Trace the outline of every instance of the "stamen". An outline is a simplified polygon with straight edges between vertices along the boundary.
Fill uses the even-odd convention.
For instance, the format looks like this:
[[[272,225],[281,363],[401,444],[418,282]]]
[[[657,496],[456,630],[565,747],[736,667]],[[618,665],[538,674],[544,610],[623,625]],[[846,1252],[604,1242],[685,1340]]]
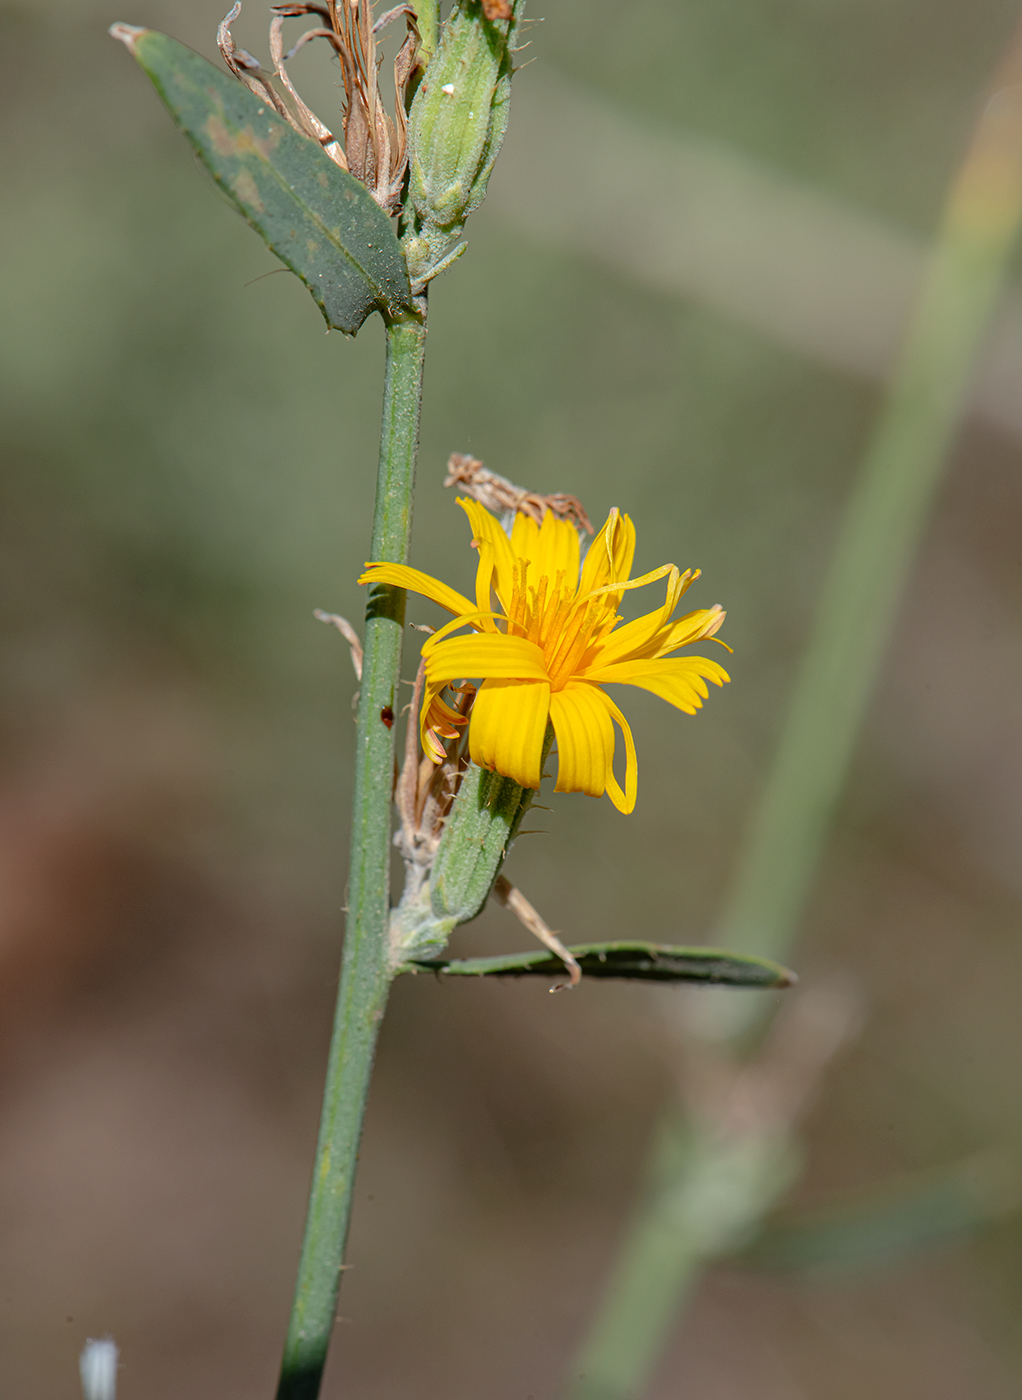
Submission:
[[[527,576],[530,559],[518,558],[515,563],[515,578],[513,590],[512,606],[509,615],[509,635],[527,636],[526,620],[527,616]]]
[[[540,578],[538,586],[532,590],[533,600],[533,609],[528,634],[530,639],[539,644],[543,625],[549,579],[548,575],[544,574]]]
[[[566,570],[558,569],[555,576],[555,597],[551,602],[543,622],[539,644],[544,649],[552,640],[557,638],[565,620],[573,599],[573,591],[564,586]]]
[[[552,681],[556,684],[562,674],[566,677],[571,674],[567,667],[567,659],[574,649],[577,640],[591,616],[591,608],[587,606],[578,610],[575,616],[569,623],[562,635],[548,667]]]
[[[566,679],[578,671],[583,657],[593,644],[594,635],[600,626],[600,619],[596,610],[588,607],[584,625],[578,632],[562,663],[561,669]]]

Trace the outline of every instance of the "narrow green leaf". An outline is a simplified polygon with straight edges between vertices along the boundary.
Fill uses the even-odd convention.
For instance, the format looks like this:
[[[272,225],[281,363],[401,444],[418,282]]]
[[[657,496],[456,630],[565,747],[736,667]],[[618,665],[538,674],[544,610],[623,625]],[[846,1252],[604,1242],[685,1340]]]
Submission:
[[[636,941],[619,941],[575,946],[569,949],[580,965],[584,976],[709,984],[759,988],[784,988],[798,980],[793,973],[779,965],[756,957],[731,954],[715,948],[676,947]],[[435,972],[450,976],[548,976],[563,973],[564,964],[544,947],[528,952],[491,957],[460,960],[436,959],[411,960],[400,969],[404,972]]]
[[[306,283],[329,325],[352,335],[374,309],[392,317],[411,307],[411,295],[404,260],[389,219],[358,180],[339,168],[317,143],[292,129],[277,113],[240,82],[176,40],[155,31],[117,23],[110,32],[130,49],[207,169],[273,252]]]
[[[996,1150],[960,1162],[919,1173],[832,1207],[798,1217],[772,1221],[742,1257],[747,1262],[766,1269],[842,1274],[873,1270],[898,1264],[928,1250],[954,1244],[998,1220],[1017,1212],[1022,1204],[1019,1163],[1011,1153]]]

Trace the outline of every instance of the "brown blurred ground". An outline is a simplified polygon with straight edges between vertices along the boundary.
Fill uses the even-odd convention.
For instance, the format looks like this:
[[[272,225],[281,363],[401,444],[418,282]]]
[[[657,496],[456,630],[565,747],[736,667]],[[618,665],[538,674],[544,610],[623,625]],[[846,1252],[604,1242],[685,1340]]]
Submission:
[[[344,646],[310,616],[316,605],[359,613],[354,579],[368,539],[381,349],[378,328],[329,339],[305,293],[273,261],[207,185],[137,70],[103,32],[114,18],[158,25],[209,53],[218,12],[195,0],[145,0],[122,14],[95,0],[9,0],[0,12],[8,65],[4,83],[3,508],[0,518],[0,1048],[0,1393],[34,1400],[76,1396],[76,1355],[86,1336],[114,1333],[124,1352],[124,1400],[243,1400],[271,1393],[297,1256],[338,957],[354,689]],[[415,562],[463,587],[472,573],[463,524],[439,482],[448,451],[468,449],[530,487],[578,493],[594,517],[617,503],[638,521],[641,569],[672,559],[704,568],[696,605],[727,604],[735,683],[694,721],[630,696],[642,772],[635,816],[580,798],[549,798],[548,834],[521,840],[509,871],[566,937],[641,936],[696,942],[710,929],[804,639],[838,509],[876,411],[878,383],[846,372],[838,323],[831,354],[802,353],[757,320],[651,283],[626,241],[604,258],[564,240],[553,204],[546,238],[509,215],[530,163],[512,128],[506,185],[472,224],[470,253],[434,292]],[[862,982],[869,1019],[808,1124],[807,1173],[794,1204],[817,1202],[991,1146],[1020,1146],[1022,741],[1018,721],[1022,660],[1022,453],[1018,439],[983,420],[965,431],[918,568],[796,962],[805,982],[838,965]],[[396,987],[370,1110],[329,1396],[512,1400],[552,1398],[598,1294],[671,1070],[665,992],[599,985],[554,998],[537,986],[441,986],[425,979]],[[562,76],[666,138],[698,136],[759,161],[781,189],[808,190],[921,242],[927,238],[985,78],[1017,15],[1012,4],[642,0],[630,6],[562,0],[530,35],[536,64],[516,80],[516,105]],[[996,1400],[1018,1392],[1022,1228],[1011,1222],[893,1270],[825,1282],[722,1267],[708,1281],[661,1369],[651,1399]],[[526,940],[499,909],[459,935],[459,947],[495,952]],[[580,192],[598,220],[613,215],[617,180]],[[261,48],[262,18],[248,6],[244,42]]]

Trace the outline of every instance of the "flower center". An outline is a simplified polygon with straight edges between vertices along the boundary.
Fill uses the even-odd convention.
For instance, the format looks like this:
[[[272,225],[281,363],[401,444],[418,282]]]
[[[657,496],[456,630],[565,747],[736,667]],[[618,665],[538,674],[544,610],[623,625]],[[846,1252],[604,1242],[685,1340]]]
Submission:
[[[576,602],[577,584],[567,582],[565,570],[557,570],[553,577],[542,573],[534,584],[529,580],[530,558],[516,558],[511,603],[507,611],[507,634],[526,638],[542,648],[552,689],[559,692],[575,674],[586,652],[597,638],[612,628],[616,620],[616,601],[605,595],[581,604]]]

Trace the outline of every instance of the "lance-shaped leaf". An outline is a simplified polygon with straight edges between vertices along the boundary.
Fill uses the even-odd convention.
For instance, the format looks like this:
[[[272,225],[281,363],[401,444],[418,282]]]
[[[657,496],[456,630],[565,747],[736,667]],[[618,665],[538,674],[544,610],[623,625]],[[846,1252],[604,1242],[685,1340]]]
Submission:
[[[352,335],[374,309],[393,316],[410,307],[411,297],[403,255],[387,216],[360,183],[331,160],[317,143],[292,129],[274,110],[240,82],[176,40],[152,30],[117,23],[110,30],[134,55],[207,169],[272,250],[309,287],[329,325]]]
[[[584,977],[619,978],[756,988],[784,988],[798,980],[792,972],[767,960],[711,948],[676,947],[637,941],[621,941],[574,946],[568,950],[580,965]],[[400,970],[404,972],[435,972],[447,976],[504,977],[561,975],[565,969],[561,960],[545,948],[521,953],[474,959],[428,959],[408,961]]]
[[[774,1220],[743,1255],[745,1261],[763,1268],[833,1274],[848,1274],[897,1265],[929,1249],[951,1245],[1016,1212],[1022,1207],[1022,1178],[1017,1157],[1005,1150],[996,1149],[968,1159],[911,1175],[837,1205],[798,1217]]]

